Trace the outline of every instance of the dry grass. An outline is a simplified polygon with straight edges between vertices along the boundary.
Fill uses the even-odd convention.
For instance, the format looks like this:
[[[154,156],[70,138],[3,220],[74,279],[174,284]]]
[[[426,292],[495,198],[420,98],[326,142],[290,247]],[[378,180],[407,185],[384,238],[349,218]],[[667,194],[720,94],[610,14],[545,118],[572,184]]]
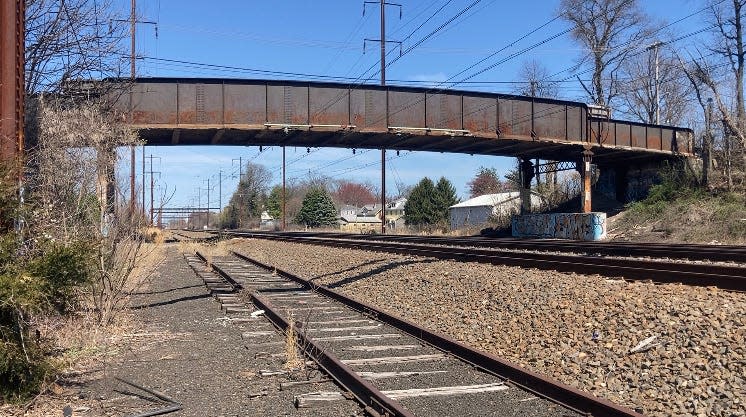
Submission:
[[[295,328],[292,324],[294,321],[293,315],[289,313],[288,317],[291,324],[286,330],[285,351],[286,361],[285,359],[284,369],[288,371],[294,371],[302,369],[305,365],[302,354],[299,353],[299,347],[295,333]]]

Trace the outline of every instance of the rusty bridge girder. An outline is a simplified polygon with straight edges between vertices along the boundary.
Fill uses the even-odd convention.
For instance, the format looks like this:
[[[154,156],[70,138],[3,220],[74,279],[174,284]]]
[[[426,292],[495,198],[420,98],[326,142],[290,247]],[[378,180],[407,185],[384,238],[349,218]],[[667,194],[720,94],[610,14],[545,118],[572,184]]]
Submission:
[[[420,88],[293,81],[263,80],[165,78],[138,78],[131,86],[133,123],[148,145],[244,145],[361,148],[447,152],[573,161],[580,159],[584,149],[590,148],[594,154],[594,163],[613,164],[629,158],[659,160],[692,155],[693,132],[689,129],[596,118],[589,115],[587,106],[583,103],[503,94]],[[112,80],[123,86],[114,99],[116,108],[129,113],[129,80]]]

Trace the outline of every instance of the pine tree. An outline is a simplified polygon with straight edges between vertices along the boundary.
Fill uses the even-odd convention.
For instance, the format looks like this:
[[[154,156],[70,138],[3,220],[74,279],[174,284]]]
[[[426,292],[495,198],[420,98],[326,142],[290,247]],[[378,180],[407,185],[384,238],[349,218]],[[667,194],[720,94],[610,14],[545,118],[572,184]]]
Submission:
[[[274,186],[271,191],[268,197],[265,205],[267,213],[275,219],[280,219],[282,215],[282,186]]]
[[[301,209],[296,217],[295,221],[300,224],[304,224],[310,227],[316,227],[335,224],[337,220],[337,213],[331,197],[324,188],[312,188],[307,193],[303,201]]]
[[[435,187],[435,206],[437,215],[437,219],[436,223],[445,224],[448,222],[448,215],[449,207],[459,202],[459,200],[456,194],[456,190],[452,183],[444,177],[441,177]]]
[[[405,221],[406,225],[415,225],[415,226],[435,224],[438,220],[438,215],[435,198],[436,192],[434,184],[429,178],[425,177],[412,189],[404,208],[406,214]]]

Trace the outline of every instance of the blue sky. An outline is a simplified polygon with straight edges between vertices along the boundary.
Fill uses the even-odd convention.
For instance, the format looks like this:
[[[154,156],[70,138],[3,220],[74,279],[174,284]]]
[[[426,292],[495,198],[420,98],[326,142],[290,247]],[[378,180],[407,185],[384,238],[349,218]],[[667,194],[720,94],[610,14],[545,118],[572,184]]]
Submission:
[[[168,59],[245,68],[368,79],[373,83],[378,82],[378,43],[368,42],[363,53],[363,38],[379,39],[379,6],[369,4],[363,17],[363,0],[325,1],[296,0],[255,1],[138,0],[139,19],[158,22],[158,37],[152,25],[138,24],[137,52],[143,59],[138,60],[138,76],[226,77],[231,78],[269,78],[258,73],[170,63],[158,59]],[[559,1],[512,1],[482,0],[454,22],[387,68],[389,84],[437,83],[452,77],[493,52],[507,46],[555,16]],[[281,181],[280,148],[269,148],[260,153],[257,147],[215,147],[145,147],[145,154],[157,156],[153,168],[161,174],[155,179],[162,192],[174,193],[169,206],[197,205],[198,188],[205,188],[210,177],[212,208],[218,205],[218,173],[223,170],[223,205],[237,184],[237,158],[250,159],[272,170],[275,182]],[[494,167],[502,174],[512,167],[513,159],[419,152],[402,152],[399,157],[389,151],[392,158],[387,164],[387,190],[395,190],[397,182],[412,184],[427,176],[434,178],[445,176],[455,184],[462,199],[469,197],[466,184],[481,166]],[[512,93],[521,67],[529,59],[541,60],[555,80],[573,75],[567,69],[575,63],[582,51],[565,35],[499,65],[457,87],[461,89]],[[288,177],[301,178],[323,165],[339,161],[324,170],[323,174],[380,184],[380,153],[333,149],[313,149],[309,155],[305,148],[288,148]],[[474,0],[398,0],[402,5],[401,20],[398,7],[387,7],[387,39],[402,41],[405,50],[470,4]],[[702,7],[697,0],[640,1],[644,10],[657,19],[675,21]],[[456,80],[568,28],[563,20],[555,20],[541,30],[460,76]],[[679,35],[706,26],[700,14],[674,25],[671,30]],[[561,98],[583,101],[582,90],[576,81],[560,83]],[[129,15],[129,0],[116,0],[123,16]],[[442,10],[416,32],[412,32],[442,6]],[[128,166],[121,166],[120,177],[123,183],[129,171]],[[389,43],[391,60],[398,56],[398,48]],[[142,153],[138,150],[138,184]],[[202,189],[202,207],[205,203],[206,191]]]

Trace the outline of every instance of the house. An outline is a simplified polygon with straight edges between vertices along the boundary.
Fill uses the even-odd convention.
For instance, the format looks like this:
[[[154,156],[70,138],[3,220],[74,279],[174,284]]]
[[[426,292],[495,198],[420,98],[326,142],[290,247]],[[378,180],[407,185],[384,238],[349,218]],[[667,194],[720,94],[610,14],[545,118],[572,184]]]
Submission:
[[[449,207],[449,220],[452,229],[473,225],[480,225],[489,221],[491,217],[506,215],[511,215],[520,212],[520,194],[517,190],[513,192],[508,192],[482,195],[459,203]],[[532,206],[537,207],[543,202],[539,194],[532,192],[531,197]]]
[[[375,233],[379,232],[381,228],[380,210],[381,204],[370,204],[359,208],[347,205],[342,206],[340,210],[340,220],[339,218],[340,231],[348,233]]]
[[[270,230],[274,229],[275,224],[274,223],[274,218],[270,215],[269,215],[267,211],[263,211],[260,216],[260,229],[265,230]]]
[[[400,198],[396,200],[387,204],[385,212],[385,216],[387,224],[387,228],[390,230],[394,230],[403,228],[405,224],[405,214],[404,207],[407,201],[407,198]]]

